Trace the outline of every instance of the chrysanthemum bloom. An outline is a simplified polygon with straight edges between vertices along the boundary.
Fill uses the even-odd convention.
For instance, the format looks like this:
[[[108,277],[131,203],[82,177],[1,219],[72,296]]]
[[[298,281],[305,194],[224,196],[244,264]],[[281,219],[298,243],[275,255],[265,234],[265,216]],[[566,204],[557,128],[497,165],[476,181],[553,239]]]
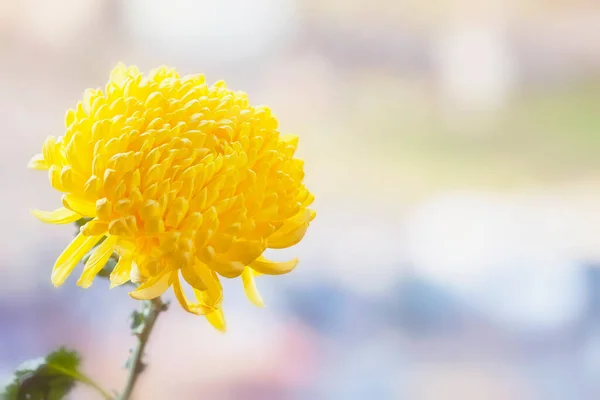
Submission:
[[[302,239],[315,212],[308,208],[314,198],[303,184],[303,160],[293,158],[299,138],[291,135],[280,135],[277,120],[267,107],[250,105],[246,94],[229,90],[222,81],[208,87],[202,75],[180,77],[174,69],[160,67],[144,77],[137,68],[119,65],[112,72],[106,88],[86,91],[84,99],[66,114],[64,136],[47,138],[41,153],[30,160],[30,168],[49,171],[50,186],[63,193],[62,207],[50,212],[33,211],[41,221],[56,224],[71,223],[83,217],[92,218],[58,258],[52,272],[52,283],[57,286],[63,283],[86,253],[104,239],[91,254],[77,283],[88,288],[114,252],[119,255],[119,260],[110,277],[111,288],[131,280],[141,285],[129,294],[136,299],[151,299],[159,296],[172,286],[179,303],[189,312],[204,315],[218,329],[225,330],[225,323],[221,307],[222,289],[219,277],[241,277],[248,298],[259,307],[263,304],[254,282],[254,277],[263,274],[275,275],[288,273],[297,265],[297,259],[286,262],[271,262],[262,256],[266,248],[279,249],[293,246]],[[193,288],[196,300],[191,302],[183,290],[184,282]]]

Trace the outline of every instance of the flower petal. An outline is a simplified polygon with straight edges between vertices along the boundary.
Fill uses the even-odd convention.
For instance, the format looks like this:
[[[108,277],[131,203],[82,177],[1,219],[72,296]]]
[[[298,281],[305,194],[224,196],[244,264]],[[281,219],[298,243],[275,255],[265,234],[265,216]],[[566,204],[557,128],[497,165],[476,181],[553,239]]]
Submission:
[[[128,74],[127,67],[122,63],[118,63],[113,69],[110,74],[110,83],[112,83],[120,87],[124,84],[126,78],[127,78]]]
[[[251,268],[245,268],[241,276],[244,287],[245,293],[247,297],[252,303],[258,307],[264,307],[264,302],[261,296],[256,287],[253,274]]]
[[[51,166],[47,163],[42,154],[37,154],[30,160],[28,164],[28,168],[38,170],[48,170]]]
[[[308,228],[310,221],[315,218],[316,213],[310,209],[305,209],[296,215],[285,221],[283,225],[267,239],[267,248],[278,249],[290,247],[298,243],[304,236]]]
[[[300,242],[304,236],[308,228],[309,224],[307,221],[296,226],[291,230],[286,230],[281,233],[281,230],[276,232],[271,236],[267,240],[267,244],[268,248],[275,249],[281,249],[290,247]],[[287,228],[283,227],[282,229]]]
[[[114,250],[115,245],[119,238],[115,236],[108,236],[94,251],[86,262],[81,276],[77,282],[77,285],[84,288],[88,288],[92,284],[95,277],[106,264],[108,260],[111,256]]]
[[[88,251],[90,251],[103,236],[102,235],[94,236],[85,236],[79,233],[56,260],[52,273],[51,278],[53,285],[58,286],[62,285],[74,268]]]
[[[207,287],[202,278],[198,270],[197,271],[198,267],[197,263],[191,263],[181,268],[181,272],[184,279],[189,285],[196,289],[201,290],[206,290]]]
[[[189,306],[189,302],[185,294],[182,289],[178,273],[175,273],[173,279],[173,290],[178,301],[184,310],[188,312],[191,312]]]
[[[281,141],[293,146],[295,148],[296,148],[298,144],[299,138],[297,135],[289,134],[284,134],[286,135],[281,135],[280,138]]]
[[[197,266],[197,270],[207,287],[207,290],[193,290],[200,303],[214,309],[220,307],[222,300],[223,292],[221,283],[217,274],[205,265],[198,261]]]
[[[173,289],[176,297],[181,306],[188,312],[198,315],[204,315],[214,310],[210,308],[198,303],[190,303],[182,288],[180,279],[178,274],[175,272],[173,282]]]
[[[106,221],[102,221],[97,218],[94,218],[81,227],[80,230],[84,235],[89,236],[99,235],[103,235],[107,234],[108,228],[108,224]]]
[[[206,260],[209,267],[220,275],[229,278],[234,278],[240,276],[244,269],[244,267],[248,265],[263,253],[266,248],[265,242],[261,240],[257,241],[237,240],[232,243],[229,250],[225,253],[215,255],[213,259],[209,262]]]
[[[122,285],[130,280],[130,275],[133,259],[130,257],[125,257],[121,256],[115,267],[111,273],[109,278],[111,283],[110,284],[111,289],[118,286]]]
[[[133,298],[139,300],[150,300],[160,296],[168,289],[172,282],[172,278],[173,272],[169,271],[160,275],[151,277],[143,283],[135,290],[128,294]]]
[[[286,274],[290,272],[295,268],[299,261],[297,257],[293,259],[285,262],[275,262],[267,259],[261,256],[251,263],[249,267],[260,273],[270,275],[279,275]]]
[[[240,276],[244,269],[244,267],[248,265],[263,253],[266,248],[265,242],[262,240],[255,241],[239,240],[235,240],[232,244],[227,253],[217,254],[207,265],[216,272],[225,277],[230,278],[234,278]]]
[[[53,224],[66,224],[74,222],[82,218],[81,215],[73,211],[63,207],[54,210],[49,212],[38,210],[32,210],[31,213],[42,222]]]
[[[51,165],[49,169],[48,170],[48,174],[51,187],[59,191],[64,192],[65,190],[60,178],[61,174],[61,168],[56,165]]]
[[[77,196],[71,194],[67,194],[62,197],[63,206],[74,211],[83,216],[88,217],[96,217],[96,204],[92,202],[83,199]]]
[[[216,272],[220,275],[227,278],[235,278],[241,275],[243,272],[245,264],[238,261],[229,261],[221,262],[214,260],[209,263],[210,268]]]
[[[62,148],[61,144],[61,140],[53,136],[49,136],[45,141],[42,150],[42,155],[44,159],[48,165],[57,165],[61,166],[65,164],[65,158],[64,154],[61,150]]]
[[[222,309],[218,308],[220,309],[218,309],[207,314],[206,315],[207,320],[211,323],[211,325],[217,329],[222,332],[226,332],[226,323]]]

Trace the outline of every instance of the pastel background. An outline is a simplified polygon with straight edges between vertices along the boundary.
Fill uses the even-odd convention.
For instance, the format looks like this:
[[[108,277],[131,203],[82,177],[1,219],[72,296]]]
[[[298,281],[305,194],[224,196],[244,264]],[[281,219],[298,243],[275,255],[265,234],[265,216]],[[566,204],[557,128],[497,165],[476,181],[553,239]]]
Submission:
[[[112,67],[120,60],[146,70],[165,63],[185,73],[205,72],[209,82],[225,79],[230,87],[248,92],[253,102],[268,104],[279,117],[283,131],[301,136],[299,153],[306,161],[307,183],[315,195],[318,214],[303,243],[275,257],[300,256],[302,262],[291,275],[258,279],[268,308],[256,309],[245,299],[239,280],[226,282],[225,307],[229,331],[224,335],[175,306],[160,318],[148,349],[149,368],[140,380],[136,399],[224,399],[591,400],[600,398],[600,4],[590,0],[251,0],[0,0],[0,381],[25,359],[37,357],[62,344],[82,352],[85,370],[107,387],[121,389],[127,372],[122,367],[131,343],[127,319],[135,304],[121,288],[108,291],[108,282],[99,279],[89,290],[78,289],[73,278],[56,290],[49,280],[52,264],[75,232],[73,227],[43,225],[29,214],[29,208],[54,209],[60,196],[49,188],[46,174],[25,168],[48,134],[61,135],[64,111],[76,103],[86,88],[103,86]],[[94,399],[94,393],[82,388],[73,394],[74,399]]]

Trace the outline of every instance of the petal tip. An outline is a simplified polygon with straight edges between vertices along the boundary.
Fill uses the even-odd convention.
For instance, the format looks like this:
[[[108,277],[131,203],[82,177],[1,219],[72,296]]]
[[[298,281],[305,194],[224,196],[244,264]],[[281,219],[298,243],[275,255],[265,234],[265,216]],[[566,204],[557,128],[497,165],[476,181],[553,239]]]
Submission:
[[[113,289],[122,285],[124,283],[116,282],[111,281],[109,287],[109,289]]]
[[[220,324],[211,323],[212,326],[220,332],[220,333],[225,334],[227,330],[227,327],[224,321],[222,322],[224,323]]]
[[[59,287],[65,282],[66,278],[66,276],[63,276],[57,273],[52,273],[51,278],[51,282],[54,287]]]
[[[133,290],[128,293],[130,297],[136,300],[149,300],[144,297],[146,296],[140,296],[140,294],[135,292],[137,291],[135,290]]]
[[[89,288],[92,284],[92,282],[85,281],[81,281],[81,279],[77,281],[77,286],[81,287],[81,288],[85,289]]]
[[[36,218],[42,222],[52,224],[65,224],[74,222],[80,219],[80,215],[72,211],[65,208],[60,208],[49,212],[36,209],[29,209],[30,213]]]
[[[189,305],[189,312],[196,315],[200,316],[204,316],[209,313],[213,311],[215,311],[211,308],[200,304]]]
[[[259,301],[252,301],[251,299],[252,304],[259,308],[265,308],[266,306],[263,300],[262,299]]]
[[[223,333],[225,333],[227,328],[225,319],[223,313],[221,309],[216,310],[210,313],[205,316],[212,326],[218,330]]]
[[[27,167],[28,169],[37,170],[48,170],[49,166],[45,160],[42,154],[37,154],[28,161]]]

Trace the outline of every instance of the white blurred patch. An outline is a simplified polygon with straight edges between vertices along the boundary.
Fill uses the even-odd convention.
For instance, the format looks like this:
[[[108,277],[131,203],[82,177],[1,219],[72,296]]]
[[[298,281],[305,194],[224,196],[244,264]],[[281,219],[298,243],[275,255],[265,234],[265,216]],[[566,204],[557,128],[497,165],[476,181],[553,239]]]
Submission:
[[[444,98],[451,107],[466,111],[494,110],[501,107],[505,104],[515,85],[515,76],[516,72],[514,56],[507,36],[501,25],[461,21],[461,23],[440,31],[434,48],[434,52],[439,82]]]
[[[82,35],[89,34],[91,26],[97,22],[102,8],[102,2],[98,0],[55,0],[51,1],[41,0],[20,0],[13,8],[13,21],[21,32],[33,39],[49,47],[60,48],[68,46]]]
[[[297,283],[304,278],[309,284],[316,279],[322,280],[327,279],[331,282],[344,286],[349,290],[359,294],[380,296],[385,294],[398,283],[402,270],[403,253],[401,247],[403,241],[400,235],[400,222],[387,216],[384,211],[357,212],[346,205],[338,205],[337,209],[320,207],[318,216],[312,224],[303,242],[298,246],[301,251],[296,250],[295,255],[300,257],[301,263],[294,279]],[[285,253],[292,254],[286,248]]]
[[[276,45],[290,35],[295,25],[294,13],[295,2],[291,0],[222,0],[218,1],[180,0],[163,1],[159,0],[131,0],[124,3],[124,19],[133,36],[143,44],[159,52],[178,55],[184,55],[189,59],[208,59],[212,61],[234,61],[254,56],[270,46]]]
[[[422,205],[414,212],[407,225],[408,247],[408,257],[420,273],[452,290],[477,309],[485,311],[491,319],[525,328],[550,328],[563,324],[576,317],[582,306],[582,283],[577,262],[567,251],[571,247],[571,242],[577,240],[577,225],[568,209],[552,198],[536,197],[534,201],[526,197],[512,198],[465,192],[443,196]]]

